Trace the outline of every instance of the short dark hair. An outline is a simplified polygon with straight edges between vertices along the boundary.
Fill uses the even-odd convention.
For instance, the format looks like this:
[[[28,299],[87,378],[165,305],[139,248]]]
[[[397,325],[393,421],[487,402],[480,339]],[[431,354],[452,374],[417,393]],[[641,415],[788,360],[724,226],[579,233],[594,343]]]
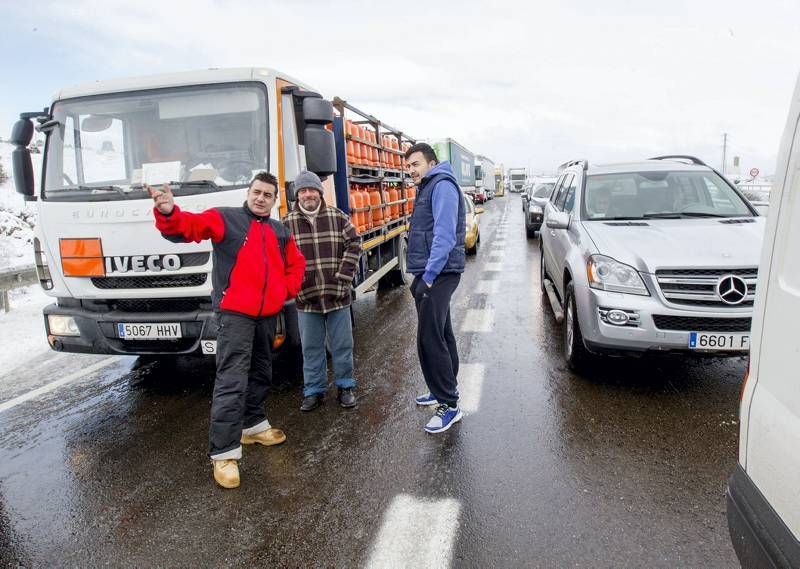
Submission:
[[[255,181],[260,181],[269,184],[273,185],[277,192],[278,186],[278,181],[276,177],[272,174],[266,171],[262,171],[257,173],[251,181],[249,185],[248,189],[250,189]]]
[[[405,158],[409,159],[412,154],[417,152],[421,152],[428,163],[432,161],[437,165],[439,161],[434,150],[429,144],[423,142],[419,142],[412,145],[405,153]]]

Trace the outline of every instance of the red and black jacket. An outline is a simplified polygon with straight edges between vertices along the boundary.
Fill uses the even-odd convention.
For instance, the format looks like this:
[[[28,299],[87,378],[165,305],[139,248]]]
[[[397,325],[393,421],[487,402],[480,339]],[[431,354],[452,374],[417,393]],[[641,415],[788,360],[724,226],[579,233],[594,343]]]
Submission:
[[[182,211],[176,204],[169,217],[154,209],[156,227],[166,239],[175,242],[198,242],[210,238],[213,244],[212,299],[214,309],[239,313],[252,317],[267,316],[280,312],[285,301],[296,296],[304,278],[305,260],[289,232],[280,222],[253,214],[245,203],[243,207],[223,207],[209,209],[197,214]]]

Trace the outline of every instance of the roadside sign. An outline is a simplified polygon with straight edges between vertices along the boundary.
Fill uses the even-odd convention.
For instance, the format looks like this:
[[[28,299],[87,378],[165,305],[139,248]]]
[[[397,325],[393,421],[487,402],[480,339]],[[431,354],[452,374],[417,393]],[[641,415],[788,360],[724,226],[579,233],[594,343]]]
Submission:
[[[760,172],[758,168],[752,168],[749,172],[750,176],[755,178],[759,173]]]

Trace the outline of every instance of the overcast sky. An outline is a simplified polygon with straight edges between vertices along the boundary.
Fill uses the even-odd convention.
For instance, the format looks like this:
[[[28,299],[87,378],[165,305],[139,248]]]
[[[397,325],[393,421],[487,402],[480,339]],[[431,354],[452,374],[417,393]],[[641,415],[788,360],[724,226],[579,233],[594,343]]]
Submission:
[[[0,133],[6,138],[19,112],[45,107],[59,87],[93,80],[210,67],[264,66],[279,69],[317,88],[325,97],[339,96],[418,138],[453,137],[474,152],[485,154],[497,162],[545,171],[568,159],[581,157],[597,162],[637,159],[660,153],[690,153],[720,167],[723,132],[729,134],[729,156],[741,155],[743,172],[754,166],[772,174],[792,91],[800,66],[800,2],[796,0],[653,1],[583,0],[556,2],[487,2],[225,1],[221,0],[101,2],[79,0],[26,3],[0,0],[0,46],[4,57],[0,97]]]

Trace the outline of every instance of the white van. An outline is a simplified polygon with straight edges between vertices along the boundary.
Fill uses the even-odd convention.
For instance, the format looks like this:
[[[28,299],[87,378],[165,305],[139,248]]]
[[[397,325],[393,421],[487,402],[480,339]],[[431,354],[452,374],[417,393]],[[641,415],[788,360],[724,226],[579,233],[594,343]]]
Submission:
[[[743,567],[800,567],[800,374],[797,369],[800,358],[800,339],[797,331],[800,320],[800,78],[794,93],[777,163],[775,184],[771,192],[770,213],[765,231],[758,280],[751,335],[750,366],[741,392],[739,463],[730,479],[727,495],[728,524],[734,547]]]

